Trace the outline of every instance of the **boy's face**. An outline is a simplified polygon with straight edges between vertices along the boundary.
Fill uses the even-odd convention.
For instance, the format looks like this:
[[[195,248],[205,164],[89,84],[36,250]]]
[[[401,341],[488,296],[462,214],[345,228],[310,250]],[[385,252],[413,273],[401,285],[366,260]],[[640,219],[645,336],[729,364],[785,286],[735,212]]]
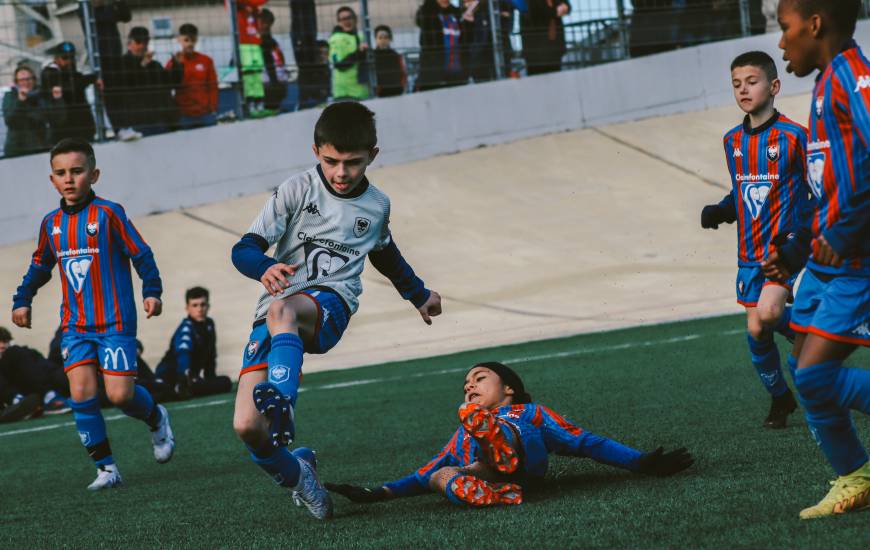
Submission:
[[[748,65],[747,66],[735,67],[732,71],[732,85],[735,99],[742,110],[747,113],[754,113],[765,107],[779,91],[780,82],[777,78],[770,82],[763,68]]]
[[[140,41],[131,39],[127,42],[128,51],[133,55],[137,57],[144,57],[146,53],[148,48],[149,40],[144,40]]]
[[[54,62],[61,70],[65,70],[73,66],[73,55],[68,53],[63,54],[54,56]]]
[[[50,180],[67,205],[73,206],[82,203],[87,197],[92,187],[98,180],[101,171],[89,164],[86,155],[78,152],[70,152],[56,155],[51,161],[51,169]]]
[[[484,367],[475,367],[466,376],[463,388],[466,403],[474,403],[489,409],[511,404],[514,391],[503,384],[500,377],[493,371]]]
[[[375,159],[379,151],[377,146],[370,151],[339,152],[330,144],[324,144],[319,147],[313,146],[314,154],[318,159],[325,178],[333,191],[341,195],[351,194],[363,180],[367,166]]]
[[[200,322],[204,321],[206,319],[210,305],[206,297],[201,297],[188,300],[186,306],[186,311],[188,315],[193,321]]]
[[[377,33],[376,38],[376,47],[379,49],[386,49],[390,48],[391,44],[391,39],[389,33],[386,31],[382,30]]]
[[[8,341],[0,341],[0,359],[4,355],[10,344],[10,342]]]
[[[258,25],[258,32],[261,34],[271,34],[271,30],[273,23],[266,20],[262,18],[258,18],[257,27]]]
[[[818,35],[821,23],[820,15],[813,15],[807,19],[796,9],[792,0],[784,0],[779,3],[778,12],[778,20],[782,33],[778,46],[783,50],[783,58],[787,63],[786,70],[800,77],[806,76],[817,68],[818,53],[820,46]]]
[[[193,53],[195,49],[197,42],[197,36],[181,35],[177,39],[181,49],[182,53],[189,55]]]
[[[341,11],[337,16],[337,21],[339,26],[343,31],[348,32],[352,32],[356,28],[357,20],[355,14],[349,11]]]

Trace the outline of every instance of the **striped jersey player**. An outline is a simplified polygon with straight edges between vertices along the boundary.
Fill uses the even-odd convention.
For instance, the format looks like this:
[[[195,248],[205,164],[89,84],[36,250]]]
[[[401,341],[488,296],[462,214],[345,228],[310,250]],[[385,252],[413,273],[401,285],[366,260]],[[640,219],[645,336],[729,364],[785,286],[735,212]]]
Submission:
[[[126,414],[145,422],[151,430],[154,455],[158,462],[167,462],[173,455],[174,439],[165,407],[155,404],[149,392],[134,381],[137,373],[136,316],[130,264],[142,279],[144,309],[148,317],[160,314],[162,286],[159,273],[151,250],[118,204],[96,196],[92,189],[100,175],[92,147],[86,142],[68,139],[58,143],[51,151],[51,182],[62,197],[59,208],[49,213],[40,224],[38,242],[29,268],[13,299],[13,323],[29,329],[31,322],[31,303],[39,288],[49,281],[55,268],[59,271],[63,297],[60,310],[64,369],[70,381],[71,405],[81,441],[98,468],[97,479],[87,488],[94,490],[120,486],[122,480],[110,448],[97,394],[97,371],[102,372],[108,399]]]
[[[252,460],[303,503],[316,518],[325,519],[332,515],[332,501],[318,480],[311,454],[289,451],[286,447],[295,436],[294,412],[304,352],[324,354],[337,344],[357,308],[362,288],[360,278],[367,256],[377,270],[389,278],[401,295],[413,305],[427,324],[441,312],[440,295],[427,289],[402,256],[389,230],[390,202],[386,195],[369,182],[364,171],[378,154],[374,114],[358,102],[341,102],[326,107],[315,126],[313,150],[319,165],[287,180],[276,189],[248,231],[233,248],[232,261],[241,273],[261,283],[266,288],[256,307],[253,328],[243,355],[233,427],[249,449]],[[265,254],[274,245],[273,256]]]
[[[779,352],[773,337],[775,331],[793,339],[793,332],[789,327],[790,309],[786,307],[794,281],[808,254],[810,217],[814,207],[805,178],[807,130],[774,109],[774,99],[781,88],[776,67],[771,57],[763,52],[747,52],[734,59],[731,66],[733,90],[738,105],[746,114],[742,123],[725,134],[723,141],[727,163],[733,188],[719,204],[706,206],[702,212],[702,227],[716,229],[720,223],[737,223],[738,253],[738,272],[736,280],[737,301],[746,308],[747,320],[747,337],[751,360],[762,384],[771,396],[771,406],[762,426],[769,428],[785,428],[787,416],[796,409],[796,402],[782,375]],[[790,272],[787,277],[771,278],[765,276],[761,266],[776,249],[790,258]]]

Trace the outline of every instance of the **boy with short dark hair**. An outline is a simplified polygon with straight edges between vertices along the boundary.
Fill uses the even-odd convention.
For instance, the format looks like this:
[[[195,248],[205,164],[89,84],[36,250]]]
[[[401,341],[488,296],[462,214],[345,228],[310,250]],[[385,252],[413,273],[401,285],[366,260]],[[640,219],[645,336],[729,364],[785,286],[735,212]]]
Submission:
[[[179,74],[177,69],[180,65],[180,77],[175,84],[174,100],[179,112],[178,125],[182,130],[217,125],[218,91],[218,81],[214,63],[211,57],[195,50],[198,39],[198,28],[189,22],[180,26],[177,40],[181,48],[166,64],[166,68],[174,74]]]
[[[232,249],[233,263],[242,274],[260,282],[266,290],[257,304],[253,329],[244,355],[235,408],[234,429],[250,451],[252,460],[284,487],[289,488],[318,520],[332,516],[332,500],[317,478],[313,463],[304,457],[298,458],[285,447],[295,438],[294,410],[301,374],[303,352],[323,354],[337,344],[358,306],[358,297],[362,290],[360,277],[367,255],[376,269],[390,279],[403,298],[410,301],[427,324],[441,312],[440,296],[426,287],[403,258],[389,230],[390,203],[388,197],[366,180],[365,171],[378,154],[374,114],[360,103],[344,102],[327,106],[315,126],[313,151],[319,162],[316,167],[288,179],[273,193],[249,230]],[[264,254],[275,244],[274,258]]]
[[[781,89],[774,60],[764,52],[755,51],[741,54],[731,64],[732,87],[738,106],[746,113],[743,122],[725,135],[724,146],[733,189],[719,204],[706,206],[702,212],[702,227],[716,229],[718,224],[738,222],[738,250],[737,301],[745,307],[747,319],[747,338],[752,362],[763,385],[771,396],[771,406],[762,426],[777,429],[786,428],[786,418],[796,409],[796,402],[782,375],[779,352],[773,334],[779,332],[791,340],[794,334],[788,326],[791,310],[786,306],[796,277],[808,254],[809,235],[808,224],[813,206],[805,182],[806,129],[775,111],[774,99]],[[761,265],[778,248],[780,256],[789,258],[789,277],[765,277]]]
[[[375,94],[379,97],[389,97],[403,94],[407,83],[407,73],[404,58],[391,47],[393,36],[391,28],[386,25],[380,25],[375,28],[375,35],[376,47],[374,53],[377,86]]]
[[[809,122],[808,171],[810,187],[819,205],[812,221],[812,253],[795,299],[791,324],[797,335],[789,366],[796,370],[794,379],[810,430],[838,477],[825,497],[818,503],[799,512],[804,520],[870,508],[870,461],[852,423],[850,408],[870,415],[870,370],[844,367],[844,362],[858,346],[870,347],[870,174],[866,167],[870,152],[870,62],[852,37],[861,5],[860,0],[781,0],[777,15],[783,33],[779,44],[789,71],[801,77],[820,71],[813,91]],[[772,273],[788,271],[784,258],[773,256],[765,267]]]
[[[68,139],[57,144],[50,153],[52,184],[62,197],[60,207],[47,214],[40,225],[38,244],[29,269],[13,298],[12,320],[18,327],[31,328],[31,300],[50,279],[55,264],[60,272],[63,295],[61,315],[64,368],[70,383],[71,405],[81,441],[98,468],[97,479],[87,488],[94,490],[120,486],[122,480],[111,451],[97,395],[97,370],[102,373],[109,399],[127,415],[145,422],[151,430],[154,455],[159,464],[169,461],[174,451],[174,439],[166,408],[155,404],[150,393],[136,382],[137,365],[136,333],[137,323],[130,267],[131,262],[142,280],[144,310],[148,318],[161,314],[162,283],[152,252],[119,205],[96,196],[92,189],[100,177],[92,147],[86,142]]]

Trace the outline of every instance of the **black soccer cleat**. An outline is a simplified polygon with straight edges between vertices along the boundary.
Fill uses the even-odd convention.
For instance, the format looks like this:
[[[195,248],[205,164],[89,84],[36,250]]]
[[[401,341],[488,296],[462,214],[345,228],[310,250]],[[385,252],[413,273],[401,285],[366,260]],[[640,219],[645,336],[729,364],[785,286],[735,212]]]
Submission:
[[[772,398],[770,410],[763,424],[763,428],[776,429],[783,429],[787,427],[787,417],[797,409],[797,403],[791,391],[789,390],[780,396]]]
[[[269,432],[272,444],[274,448],[285,447],[291,443],[295,436],[295,422],[293,406],[289,398],[283,395],[277,387],[268,382],[263,382],[256,385],[253,391],[253,396],[255,407],[269,422]]]

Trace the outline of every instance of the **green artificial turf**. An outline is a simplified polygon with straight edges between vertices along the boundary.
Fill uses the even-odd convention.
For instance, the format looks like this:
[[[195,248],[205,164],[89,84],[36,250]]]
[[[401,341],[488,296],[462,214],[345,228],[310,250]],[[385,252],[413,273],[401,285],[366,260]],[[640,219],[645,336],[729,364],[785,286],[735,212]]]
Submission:
[[[176,456],[166,466],[154,463],[148,432],[142,424],[126,418],[108,420],[112,446],[127,486],[93,494],[84,489],[95,475],[67,415],[0,427],[0,547],[318,548],[492,548],[510,546],[541,548],[867,548],[870,512],[807,522],[798,520],[798,511],[823,497],[833,474],[808,432],[801,414],[792,415],[789,429],[771,432],[760,427],[770,402],[749,362],[740,315],[516,345],[371,367],[306,375],[297,408],[297,444],[316,448],[323,480],[373,486],[409,474],[436,454],[455,429],[464,371],[477,360],[506,360],[520,373],[535,401],[549,406],[588,430],[642,449],[685,446],[697,457],[693,468],[670,479],[646,478],[583,459],[553,457],[546,483],[519,506],[473,510],[454,507],[435,494],[366,506],[353,504],[336,495],[336,518],[318,523],[252,464],[231,430],[232,398],[228,395],[168,405],[178,443]],[[860,437],[870,445],[870,424],[866,416],[855,415]],[[866,367],[870,354],[861,349],[850,363]],[[14,434],[8,432],[57,427]]]

